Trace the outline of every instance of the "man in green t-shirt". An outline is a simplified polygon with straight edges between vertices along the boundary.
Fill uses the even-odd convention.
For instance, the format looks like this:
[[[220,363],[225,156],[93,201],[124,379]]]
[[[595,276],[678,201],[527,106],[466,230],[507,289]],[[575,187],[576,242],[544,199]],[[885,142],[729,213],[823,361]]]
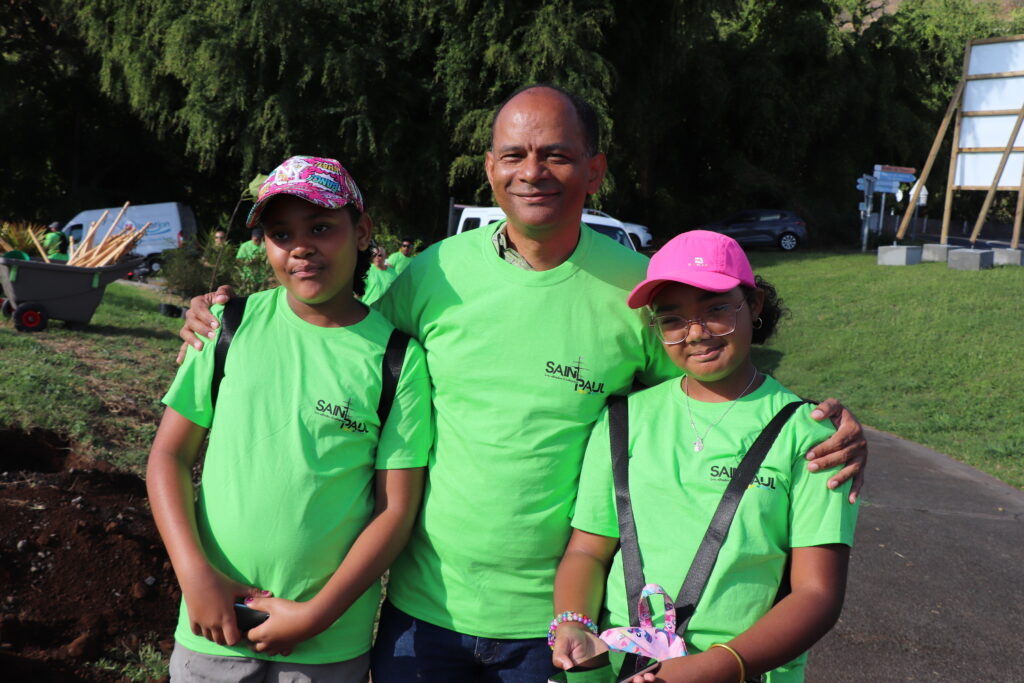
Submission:
[[[387,262],[395,271],[396,276],[401,274],[409,265],[412,261],[415,242],[411,237],[403,237],[400,246],[399,250],[388,257]]]
[[[59,223],[55,222],[47,226],[47,231],[42,240],[42,247],[47,256],[52,260],[67,260],[68,238],[60,230]]]
[[[417,256],[376,305],[397,327],[417,338],[424,347],[433,384],[436,432],[423,508],[409,544],[392,568],[371,666],[374,683],[476,681],[535,682],[553,672],[546,635],[551,617],[554,574],[571,531],[570,520],[587,438],[609,395],[627,393],[636,379],[650,386],[679,374],[639,315],[625,304],[628,293],[645,276],[647,259],[580,224],[585,199],[601,187],[607,163],[599,148],[598,119],[593,108],[577,96],[550,86],[533,86],[517,92],[497,109],[485,168],[493,191],[508,220],[446,239]],[[852,464],[828,480],[831,489],[860,471],[866,453],[858,422],[834,400],[816,409],[818,419],[842,414],[838,434],[814,449],[815,467],[823,469],[852,460]],[[226,301],[228,287],[194,299],[180,335],[188,343],[200,344],[194,334],[210,335],[217,324],[207,310],[210,303]]]
[[[256,227],[251,230],[251,236],[250,240],[241,244],[236,252],[236,259],[243,261],[250,261],[257,257],[260,252],[265,250],[263,243],[263,232],[262,228]]]

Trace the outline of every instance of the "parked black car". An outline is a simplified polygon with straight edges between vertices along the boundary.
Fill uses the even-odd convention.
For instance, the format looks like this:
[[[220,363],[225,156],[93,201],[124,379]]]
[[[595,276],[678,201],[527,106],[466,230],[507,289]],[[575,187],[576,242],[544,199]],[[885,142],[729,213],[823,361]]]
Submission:
[[[700,226],[700,229],[714,231],[730,236],[743,246],[776,246],[785,251],[792,251],[807,241],[806,223],[792,211],[756,209],[742,211],[724,220]]]

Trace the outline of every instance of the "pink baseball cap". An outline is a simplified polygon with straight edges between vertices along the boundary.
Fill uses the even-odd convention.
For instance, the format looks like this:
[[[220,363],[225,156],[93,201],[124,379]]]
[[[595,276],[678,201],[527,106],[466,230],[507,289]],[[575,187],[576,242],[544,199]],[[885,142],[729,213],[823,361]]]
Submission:
[[[336,159],[308,156],[293,156],[281,163],[260,186],[256,201],[250,212],[246,222],[247,227],[254,227],[267,203],[276,195],[285,194],[296,196],[323,208],[336,209],[352,204],[361,212],[365,210],[362,195],[350,173]]]
[[[744,251],[734,239],[719,233],[703,230],[693,230],[674,237],[652,256],[647,271],[647,278],[634,288],[626,301],[631,308],[640,308],[650,304],[660,286],[668,282],[677,282],[713,292],[726,292],[741,284],[756,288],[753,272]]]

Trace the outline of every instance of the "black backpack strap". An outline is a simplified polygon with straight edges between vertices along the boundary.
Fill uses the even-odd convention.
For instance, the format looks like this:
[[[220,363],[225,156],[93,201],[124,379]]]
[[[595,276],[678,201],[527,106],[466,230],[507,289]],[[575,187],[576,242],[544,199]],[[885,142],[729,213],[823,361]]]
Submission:
[[[377,413],[381,431],[392,408],[403,366],[408,343],[410,336],[394,328],[389,338],[382,360],[381,383],[381,393],[378,405]]]
[[[223,378],[227,353],[235,333],[240,325],[243,317],[248,297],[236,297],[231,299],[225,304],[222,316],[220,332],[214,351],[214,367],[211,385],[211,406],[215,408],[219,391],[220,382]]]
[[[783,407],[773,418],[753,443],[733,475],[714,514],[708,529],[694,557],[675,603],[677,622],[676,633],[683,635],[705,588],[740,502],[744,494],[784,425],[804,401],[794,401]]]
[[[609,433],[612,469],[620,542],[630,626],[639,626],[638,603],[644,583],[641,558],[629,490],[629,459],[628,450],[629,436],[628,413],[628,399],[624,396],[611,396],[608,402]]]
[[[629,621],[630,626],[639,626],[638,604],[644,583],[642,564],[634,516],[632,509],[629,488],[629,441],[628,396],[611,396],[608,401],[609,435],[617,518]],[[636,654],[626,654],[616,679],[623,679],[636,672],[640,660]]]

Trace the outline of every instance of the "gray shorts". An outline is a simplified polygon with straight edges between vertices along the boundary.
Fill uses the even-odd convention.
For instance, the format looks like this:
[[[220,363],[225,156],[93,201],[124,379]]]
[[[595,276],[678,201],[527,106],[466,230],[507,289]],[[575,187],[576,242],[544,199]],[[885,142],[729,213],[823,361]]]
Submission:
[[[208,655],[195,652],[176,642],[170,660],[170,680],[176,683],[368,683],[369,652],[347,661],[323,664],[305,664],[262,660],[256,658]]]

